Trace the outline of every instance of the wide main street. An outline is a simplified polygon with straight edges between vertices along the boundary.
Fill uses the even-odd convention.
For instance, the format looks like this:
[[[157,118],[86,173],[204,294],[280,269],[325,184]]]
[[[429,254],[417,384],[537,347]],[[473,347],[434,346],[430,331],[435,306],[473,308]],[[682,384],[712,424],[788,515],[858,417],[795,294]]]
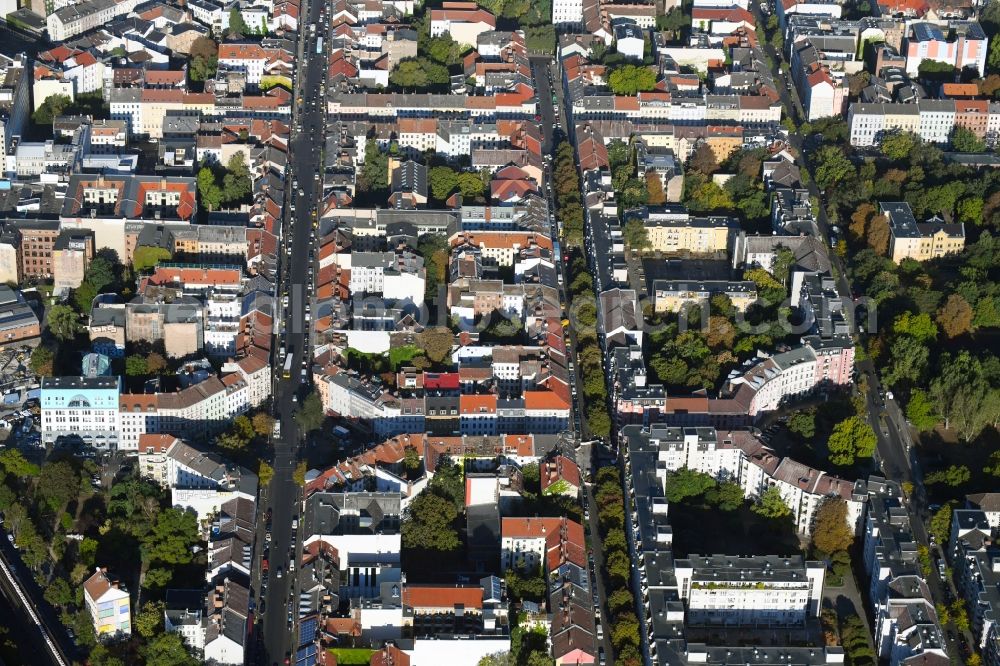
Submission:
[[[313,240],[313,212],[321,194],[322,147],[325,139],[325,106],[321,89],[326,75],[326,54],[316,52],[316,41],[325,31],[310,35],[309,24],[319,24],[323,0],[306,0],[303,9],[296,77],[294,121],[301,130],[293,132],[289,154],[290,173],[286,181],[286,213],[282,239],[282,277],[278,292],[288,296],[288,307],[283,319],[284,335],[279,335],[276,350],[284,347],[292,360],[290,377],[277,376],[274,387],[274,413],[280,424],[280,435],[274,439],[274,477],[269,488],[262,488],[259,502],[258,543],[268,548],[269,580],[266,593],[259,597],[265,601],[256,664],[283,663],[288,652],[294,650],[295,623],[298,618],[298,601],[293,597],[295,572],[288,566],[298,545],[292,534],[292,521],[299,517],[301,489],[293,479],[293,473],[299,459],[303,437],[294,418],[297,408],[308,391],[311,357],[305,307],[312,293],[307,257]],[[271,542],[264,543],[265,513],[271,509]],[[260,581],[260,557],[256,559],[255,580]],[[295,204],[294,212],[289,211],[292,200]],[[276,372],[282,371],[275,361]]]

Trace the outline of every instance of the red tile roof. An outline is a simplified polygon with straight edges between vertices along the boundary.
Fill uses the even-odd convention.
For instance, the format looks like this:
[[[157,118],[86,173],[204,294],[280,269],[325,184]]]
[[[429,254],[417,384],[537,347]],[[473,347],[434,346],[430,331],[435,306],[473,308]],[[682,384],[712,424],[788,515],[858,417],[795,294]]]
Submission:
[[[412,608],[453,609],[459,606],[469,609],[481,609],[483,590],[477,586],[457,586],[453,587],[425,585],[407,585],[403,590],[402,600],[404,605]]]

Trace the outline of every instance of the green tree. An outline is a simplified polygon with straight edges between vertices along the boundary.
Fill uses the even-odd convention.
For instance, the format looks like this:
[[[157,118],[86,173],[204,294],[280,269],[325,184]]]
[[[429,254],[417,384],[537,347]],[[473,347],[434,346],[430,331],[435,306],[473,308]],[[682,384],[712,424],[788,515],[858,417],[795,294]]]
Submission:
[[[669,475],[665,482],[665,497],[669,503],[678,503],[690,498],[695,498],[703,495],[711,488],[715,487],[715,480],[707,474],[684,467]]]
[[[197,520],[194,513],[170,507],[159,512],[154,526],[142,545],[147,561],[154,564],[177,565],[190,563],[193,559],[192,547],[200,540]]]
[[[929,395],[940,410],[945,420],[945,428],[955,428],[963,440],[972,441],[989,422],[991,392],[980,362],[966,351],[961,351],[956,357],[946,354],[941,359],[939,376],[931,381]]]
[[[623,229],[623,235],[626,243],[629,248],[641,251],[650,248],[650,242],[648,233],[641,219],[633,218],[627,221]]]
[[[135,614],[133,625],[140,635],[144,638],[148,640],[152,639],[163,631],[163,626],[164,606],[163,602],[147,601]]]
[[[612,71],[608,78],[608,87],[617,95],[635,96],[638,92],[654,90],[656,83],[656,73],[648,67],[626,64]]]
[[[952,515],[955,503],[953,502],[947,502],[931,516],[928,526],[928,531],[936,540],[940,544],[947,544],[950,536]]]
[[[238,7],[232,7],[229,12],[229,23],[228,32],[229,36],[234,38],[243,37],[249,35],[250,31],[241,14]]]
[[[273,467],[263,460],[260,460],[258,464],[258,472],[257,472],[259,483],[262,487],[270,486],[269,485],[274,476],[274,471]]]
[[[32,114],[32,121],[37,125],[51,125],[56,117],[64,114],[66,109],[72,105],[73,101],[66,95],[57,94],[55,95],[49,95]]]
[[[422,458],[414,446],[406,446],[404,449],[403,467],[410,473],[416,473],[420,471],[423,466]]]
[[[791,515],[791,510],[782,497],[779,490],[773,486],[763,492],[756,503],[752,505],[751,510],[755,513],[763,517],[773,519],[783,518]]]
[[[34,374],[41,376],[47,376],[52,375],[55,356],[51,348],[40,343],[32,352],[29,362],[29,367]]]
[[[231,452],[240,451],[246,448],[250,442],[234,432],[227,432],[221,434],[216,437],[216,445],[221,448]]]
[[[73,309],[67,306],[58,304],[52,306],[49,310],[47,317],[48,328],[56,338],[65,341],[71,340],[78,334],[81,329],[78,315]]]
[[[437,62],[447,66],[461,64],[463,54],[471,48],[467,46],[459,44],[452,38],[450,34],[444,34],[438,37],[430,38],[425,42],[424,51],[428,57]]]
[[[816,413],[814,409],[808,409],[795,412],[789,419],[788,424],[789,430],[804,440],[810,440],[815,436],[816,426]]]
[[[927,432],[931,430],[939,423],[940,419],[936,412],[935,406],[929,398],[927,392],[922,389],[913,389],[906,407],[906,417],[915,428],[921,432]]]
[[[691,25],[691,18],[689,13],[685,11],[679,6],[672,7],[666,14],[657,16],[656,21],[657,30],[669,32],[673,41],[678,41],[684,29]]]
[[[362,191],[381,192],[388,190],[388,155],[383,152],[375,139],[367,139],[365,150],[365,157],[359,179],[358,186]]]
[[[914,148],[921,140],[915,134],[908,132],[893,132],[885,136],[881,142],[881,149],[883,154],[891,160],[898,161],[907,159],[911,155]]]
[[[295,414],[295,418],[296,422],[303,431],[307,433],[317,430],[321,427],[325,418],[325,413],[320,396],[314,391],[309,393],[301,403],[299,410]]]
[[[167,632],[158,635],[145,646],[141,651],[145,660],[146,666],[198,666],[199,662],[189,654],[180,635],[175,632]]]
[[[18,449],[14,448],[5,448],[0,451],[0,467],[7,473],[19,479],[24,479],[39,476],[40,469],[38,465],[28,461]]]
[[[840,466],[849,466],[857,459],[869,458],[873,455],[877,442],[877,437],[871,426],[859,416],[851,416],[835,425],[828,441],[828,448],[831,463]]]
[[[78,287],[73,290],[73,301],[79,314],[89,315],[93,306],[93,301],[99,291],[89,282],[84,279]]]
[[[960,222],[971,225],[979,225],[983,219],[984,199],[976,195],[964,197],[958,204],[957,209],[957,214]]]
[[[226,172],[223,179],[222,201],[227,204],[235,204],[247,201],[252,191],[252,180],[249,168],[246,163],[246,158],[242,152],[235,152],[227,163]]]
[[[135,249],[132,262],[134,270],[138,272],[149,271],[161,262],[166,262],[171,260],[172,256],[171,252],[165,248],[149,246],[140,246]]]
[[[731,482],[722,482],[715,487],[711,488],[705,493],[705,497],[708,502],[716,506],[721,510],[727,512],[735,511],[741,508],[745,502],[745,498],[743,490],[739,484]]]
[[[812,540],[814,547],[823,552],[831,554],[840,551],[845,551],[852,545],[854,538],[854,530],[847,524],[847,506],[844,500],[837,498],[827,498],[816,512],[814,525],[812,533]]]
[[[970,631],[970,622],[964,600],[961,597],[953,601],[949,611],[951,620],[957,630],[964,633]]]
[[[615,616],[625,611],[633,610],[635,605],[633,594],[626,588],[618,588],[609,594],[607,602],[612,615]]]
[[[892,344],[890,351],[891,363],[887,364],[884,375],[884,383],[894,386],[903,381],[914,383],[919,383],[928,369],[930,352],[927,344],[909,336],[903,336],[896,339]]]
[[[293,480],[298,486],[303,487],[305,484],[305,477],[308,470],[308,466],[307,462],[303,460],[298,463],[293,471]]]
[[[938,484],[942,484],[954,487],[960,486],[968,482],[971,477],[970,471],[968,467],[963,465],[952,465],[947,468],[930,473],[925,476],[925,484],[931,485]]]
[[[814,159],[814,180],[821,189],[827,190],[855,175],[855,170],[854,166],[839,147],[825,145],[818,150]]]
[[[626,165],[631,161],[630,153],[630,149],[628,144],[620,139],[614,139],[606,145],[610,167],[613,170],[620,166]]]
[[[626,646],[636,647],[640,644],[639,629],[639,622],[634,612],[630,611],[626,611],[617,616],[611,630],[611,641],[617,651],[622,651]]]
[[[63,460],[49,463],[42,467],[38,479],[38,492],[41,498],[49,509],[54,512],[60,511],[72,500],[78,498],[80,487],[80,475],[70,462]]]
[[[216,182],[216,176],[213,170],[208,166],[203,166],[198,172],[196,181],[198,194],[202,205],[209,211],[213,211],[221,207],[224,195],[222,190]]]
[[[600,404],[595,404],[590,407],[587,412],[587,427],[593,437],[605,438],[610,435],[611,424],[611,420],[605,407]]]
[[[533,601],[540,601],[545,598],[547,587],[545,578],[536,572],[536,575],[526,576],[521,576],[516,572],[508,570],[504,576],[507,588],[513,599],[520,601],[526,600]]]
[[[95,290],[99,293],[109,286],[113,286],[117,279],[115,267],[107,258],[100,256],[95,256],[85,272],[85,280],[91,284]],[[87,309],[89,312],[89,305]]]
[[[145,376],[147,373],[147,366],[146,357],[138,354],[129,355],[125,360],[125,367],[126,375],[134,377],[140,376]]]
[[[951,141],[952,147],[955,151],[963,153],[981,153],[985,152],[987,148],[986,143],[970,130],[964,127],[956,126],[952,132]]]
[[[56,577],[46,586],[43,595],[46,601],[53,606],[65,607],[71,604],[74,600],[74,594],[68,583],[64,578]]]
[[[405,548],[431,550],[444,552],[456,550],[461,546],[458,534],[453,525],[459,513],[458,509],[453,502],[435,493],[424,491],[414,499],[408,510],[408,514],[402,525],[402,542]]]
[[[613,551],[605,559],[605,568],[613,586],[624,586],[629,581],[631,566],[629,558],[627,554],[621,551]]]
[[[143,579],[143,587],[152,590],[163,590],[169,585],[173,577],[173,571],[167,567],[152,567],[146,573]]]
[[[446,166],[434,166],[428,172],[428,182],[433,198],[440,201],[445,201],[457,187],[458,181],[456,172],[452,169]]]
[[[893,334],[899,336],[909,336],[922,343],[931,342],[937,338],[938,332],[938,328],[928,313],[915,313],[906,311],[896,317],[893,324]]]
[[[277,420],[266,412],[261,411],[254,414],[251,420],[252,429],[256,435],[263,438],[270,436]]]

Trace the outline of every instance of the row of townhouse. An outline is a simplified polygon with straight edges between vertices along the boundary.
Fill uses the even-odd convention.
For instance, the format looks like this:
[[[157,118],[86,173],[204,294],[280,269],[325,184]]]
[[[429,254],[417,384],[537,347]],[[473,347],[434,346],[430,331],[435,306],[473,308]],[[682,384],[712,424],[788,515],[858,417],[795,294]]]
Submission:
[[[547,459],[563,443],[560,435],[526,434],[495,436],[443,436],[424,433],[398,435],[374,446],[356,456],[316,474],[310,474],[305,486],[305,497],[320,491],[362,490],[369,479],[373,478],[379,492],[400,492],[404,507],[414,495],[426,486],[426,478],[413,482],[405,481],[403,464],[408,450],[413,450],[421,457],[426,474],[432,475],[443,458],[460,459],[475,467],[499,464],[518,467]],[[572,471],[558,475],[579,488],[579,479],[574,481]],[[556,479],[546,486],[556,483]]]
[[[112,88],[109,94],[110,112],[112,118],[127,121],[129,133],[147,136],[152,139],[163,139],[164,129],[171,117],[184,116],[200,118],[223,117],[277,119],[289,119],[291,114],[291,94],[282,88],[276,87],[258,95],[245,93],[234,96],[220,97],[212,93],[198,93],[177,89],[160,89]]]
[[[101,27],[118,17],[130,14],[138,4],[138,0],[88,0],[80,3],[66,6],[51,13],[46,17],[46,27],[49,39],[54,42],[62,42],[72,37]]]
[[[47,377],[42,380],[41,399],[42,439],[47,444],[68,441],[96,447],[123,450],[137,450],[140,435],[169,433],[195,441],[201,441],[222,430],[233,417],[261,405],[270,394],[270,366],[251,355],[237,361],[224,364],[222,378],[212,376],[173,393],[129,394],[122,392],[120,377]]]
[[[739,484],[748,498],[756,498],[769,488],[776,487],[790,509],[799,533],[807,537],[811,532],[816,511],[827,498],[843,499],[847,506],[847,522],[852,531],[858,532],[868,494],[862,481],[850,482],[809,467],[791,459],[778,457],[748,430],[718,431],[711,427],[685,428],[661,425],[642,426],[630,425],[622,429],[622,434],[629,442],[654,455],[655,464],[653,470],[660,483],[664,483],[670,474],[681,469],[688,469],[705,473],[721,481],[731,481]]]
[[[342,120],[351,121],[359,120],[384,121],[407,117],[421,118],[446,117],[492,120],[500,118],[532,118],[537,112],[537,102],[532,91],[485,96],[460,94],[411,93],[351,93],[330,97],[327,101],[327,111]]]
[[[718,632],[720,627],[753,629],[790,629],[807,626],[818,618],[822,607],[825,564],[804,560],[801,555],[771,554],[736,556],[691,554],[675,560],[669,504],[664,496],[663,445],[651,439],[648,432],[630,428],[624,433],[623,448],[626,452],[626,529],[635,564],[631,584],[639,606],[641,648],[649,663],[659,666],[679,666],[684,664],[781,663],[820,665],[844,663],[844,649],[837,647],[798,647],[781,641],[782,631],[772,632],[779,639],[764,646],[748,646],[726,641],[704,644],[687,639],[689,630]]]
[[[997,539],[1000,535],[1000,494],[987,492],[967,496],[965,508],[955,509],[952,516],[950,537],[946,548],[941,547],[951,565],[958,590],[967,607],[976,650],[982,656],[982,663],[995,666],[1000,663],[1000,623],[1000,550],[997,546]]]
[[[506,398],[493,394],[476,394],[448,396],[422,395],[403,397],[386,389],[343,372],[315,376],[317,388],[327,412],[343,418],[358,419],[369,423],[376,437],[384,438],[398,433],[433,432],[448,435],[495,435],[526,432],[549,434],[559,433],[567,428],[571,417],[572,405],[567,390],[553,390],[544,385],[534,390],[525,390],[520,396]]]
[[[979,138],[995,138],[1000,132],[1000,104],[984,100],[936,99],[918,99],[912,103],[852,103],[849,107],[847,120],[850,132],[850,143],[855,146],[875,146],[883,136],[896,132],[909,132],[917,135],[924,141],[943,144],[948,143],[956,127],[962,127],[971,131]]]
[[[640,92],[636,97],[618,96],[587,87],[578,98],[573,99],[570,109],[575,123],[598,120],[627,121],[638,123],[654,123],[658,126],[674,124],[681,125],[716,125],[730,127],[745,126],[764,126],[779,123],[783,107],[768,97],[748,95],[705,94],[704,96],[678,95],[667,92]]]
[[[239,13],[245,25],[252,28],[263,27],[269,33],[280,33],[284,31],[297,31],[300,15],[300,3],[296,0],[255,0],[251,2],[218,2],[214,0],[192,0],[184,5],[193,19],[211,30],[216,34],[221,34],[228,30],[231,13],[234,9]]]
[[[891,665],[948,662],[945,638],[920,560],[917,543],[912,531],[908,512],[900,485],[896,482],[873,476],[867,482],[868,501],[864,529],[863,552],[865,571],[870,578],[868,591],[874,613],[874,631],[876,654]]]

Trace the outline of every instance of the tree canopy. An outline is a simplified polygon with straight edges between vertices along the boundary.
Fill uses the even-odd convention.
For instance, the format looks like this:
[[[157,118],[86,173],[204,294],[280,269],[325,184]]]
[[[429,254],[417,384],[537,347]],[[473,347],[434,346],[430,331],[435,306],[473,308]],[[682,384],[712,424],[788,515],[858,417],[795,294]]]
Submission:
[[[651,91],[656,87],[656,73],[648,67],[626,64],[612,71],[608,78],[608,87],[617,95],[635,96],[638,92]]]

